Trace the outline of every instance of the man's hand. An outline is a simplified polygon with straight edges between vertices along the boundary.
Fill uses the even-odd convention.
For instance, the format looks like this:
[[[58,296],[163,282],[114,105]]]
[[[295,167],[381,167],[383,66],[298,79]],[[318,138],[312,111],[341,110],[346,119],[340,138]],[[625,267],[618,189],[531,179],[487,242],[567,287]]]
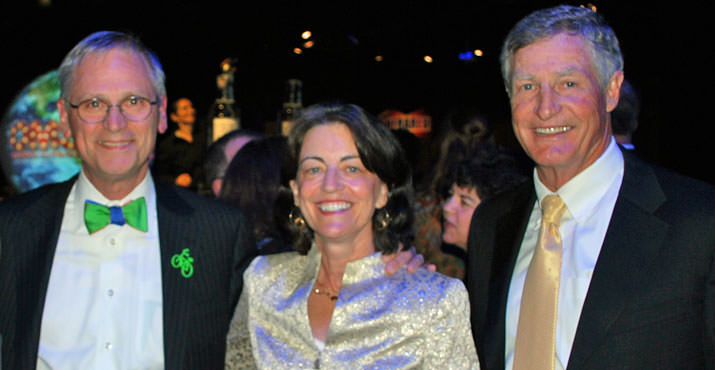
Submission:
[[[415,248],[411,247],[410,249],[387,255],[383,255],[382,257],[385,264],[385,270],[387,275],[392,275],[405,265],[407,265],[408,272],[413,273],[420,267],[424,267],[432,271],[436,271],[436,266],[432,264],[424,264],[424,259],[421,254],[417,254]]]
[[[187,187],[191,185],[192,181],[192,177],[187,173],[181,173],[175,180],[175,184],[182,187]]]

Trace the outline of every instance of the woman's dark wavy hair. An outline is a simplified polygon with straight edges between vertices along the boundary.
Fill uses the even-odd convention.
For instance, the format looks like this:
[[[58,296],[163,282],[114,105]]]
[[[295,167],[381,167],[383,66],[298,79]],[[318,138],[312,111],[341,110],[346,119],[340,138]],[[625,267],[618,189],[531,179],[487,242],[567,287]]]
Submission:
[[[248,220],[254,227],[254,234],[257,241],[267,238],[284,238],[287,231],[283,228],[283,224],[275,223],[274,207],[280,192],[280,188],[283,181],[281,177],[281,167],[287,144],[285,137],[279,136],[272,136],[250,141],[239,150],[228,166],[221,189],[220,199],[241,209]]]
[[[459,153],[445,158],[444,167],[441,177],[435,180],[435,189],[440,199],[445,200],[449,198],[452,185],[468,189],[475,189],[481,201],[488,199],[513,188],[528,178],[519,167],[516,158],[494,143],[490,142],[483,142]]]
[[[305,108],[289,133],[287,155],[285,163],[285,179],[296,179],[300,152],[304,138],[308,131],[316,126],[337,123],[346,125],[352,133],[361,161],[367,170],[376,174],[388,188],[388,201],[383,208],[375,210],[373,217],[373,229],[375,250],[387,254],[396,252],[401,243],[404,249],[411,244],[413,234],[412,229],[412,204],[413,196],[411,171],[403,149],[395,137],[385,125],[356,105],[337,103],[318,104]],[[308,226],[299,230],[287,216],[285,220],[293,236],[293,248],[301,254],[307,254],[313,241],[313,232]],[[292,193],[286,182],[281,191],[283,200],[277,202],[284,207],[293,207]],[[379,226],[389,213],[389,221],[384,229]],[[300,215],[300,211],[297,207],[293,209],[294,215]],[[281,211],[287,215],[291,211]]]

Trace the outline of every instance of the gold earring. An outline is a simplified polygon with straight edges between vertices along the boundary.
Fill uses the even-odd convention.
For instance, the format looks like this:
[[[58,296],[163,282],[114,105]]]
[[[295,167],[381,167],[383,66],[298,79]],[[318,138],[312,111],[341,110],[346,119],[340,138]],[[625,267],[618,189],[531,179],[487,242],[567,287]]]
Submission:
[[[386,211],[384,211],[384,216],[380,218],[380,219],[377,224],[377,230],[380,231],[385,229],[389,224],[391,218],[390,214]]]
[[[289,215],[289,219],[298,230],[302,230],[306,225],[306,222],[302,215],[296,215],[294,211],[298,210],[298,214],[300,212],[298,208],[294,207],[290,212]]]

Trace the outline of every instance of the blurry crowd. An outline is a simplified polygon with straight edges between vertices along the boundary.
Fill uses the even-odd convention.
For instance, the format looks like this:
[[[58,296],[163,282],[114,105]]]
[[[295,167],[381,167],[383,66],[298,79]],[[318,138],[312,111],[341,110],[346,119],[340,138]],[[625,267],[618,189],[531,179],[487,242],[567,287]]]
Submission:
[[[414,195],[414,234],[413,245],[429,264],[435,265],[438,272],[464,280],[467,234],[474,209],[484,200],[510,189],[528,178],[531,163],[522,153],[497,143],[491,123],[474,108],[459,107],[454,109],[438,122],[429,135],[420,137],[405,129],[391,130],[406,153],[413,176],[412,183]],[[287,229],[282,229],[283,221],[289,215],[280,213],[291,206],[281,203],[280,190],[287,191],[288,182],[283,165],[287,137],[277,134],[266,134],[248,129],[233,130],[207,146],[201,132],[194,133],[194,127],[204,127],[197,122],[197,112],[189,98],[182,97],[169,104],[170,116],[174,128],[159,136],[152,170],[156,177],[186,188],[208,197],[214,197],[240,209],[254,225],[254,231],[258,246],[266,253],[291,250],[285,243]]]

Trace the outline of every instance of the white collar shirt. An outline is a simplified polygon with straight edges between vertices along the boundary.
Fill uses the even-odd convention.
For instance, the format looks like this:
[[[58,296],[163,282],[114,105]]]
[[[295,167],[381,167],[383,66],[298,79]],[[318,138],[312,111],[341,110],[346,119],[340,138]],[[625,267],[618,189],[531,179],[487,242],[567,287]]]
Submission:
[[[605,152],[592,164],[553,193],[540,181],[535,168],[533,177],[538,201],[534,205],[517,258],[509,290],[506,317],[505,357],[507,370],[513,369],[515,342],[523,288],[528,268],[536,247],[542,216],[540,201],[549,194],[558,194],[566,205],[567,209],[561,219],[559,230],[562,237],[562,261],[558,302],[556,344],[556,360],[555,369],[562,370],[567,366],[582,309],[591,279],[611,217],[623,178],[624,166],[623,156],[614,139],[610,143]]]
[[[164,367],[161,270],[155,187],[150,174],[123,200],[110,201],[99,192],[82,171],[67,199],[49,281],[42,319],[37,369],[160,369]],[[109,206],[121,206],[141,196],[145,197],[147,208],[148,232],[142,232],[128,225],[120,226],[111,224],[90,235],[84,223],[84,204],[87,199]]]

